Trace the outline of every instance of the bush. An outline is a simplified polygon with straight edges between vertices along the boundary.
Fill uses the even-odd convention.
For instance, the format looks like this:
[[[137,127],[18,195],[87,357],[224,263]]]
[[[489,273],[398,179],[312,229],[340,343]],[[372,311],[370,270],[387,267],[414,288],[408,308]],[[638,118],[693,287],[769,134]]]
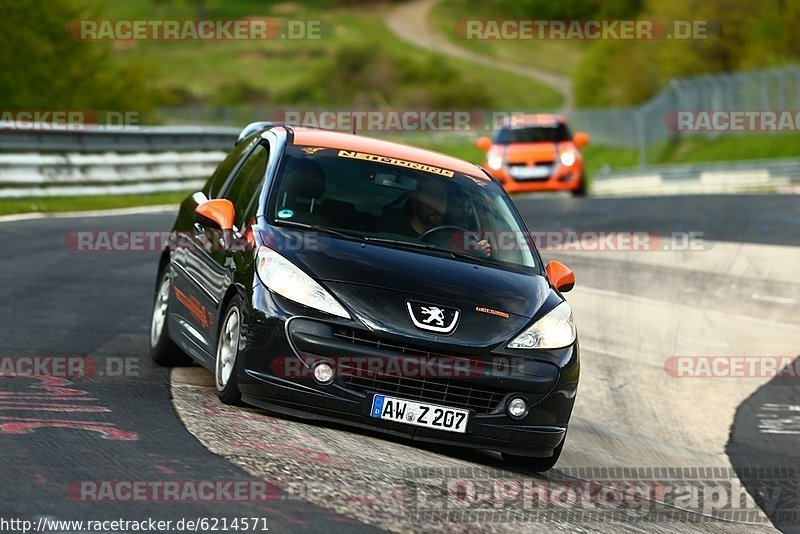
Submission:
[[[71,39],[67,32],[69,22],[85,18],[97,18],[97,3],[81,3],[76,0],[16,0],[0,4],[0,65],[0,98],[4,109],[35,109],[46,110],[61,109],[150,111],[161,102],[161,94],[151,86],[156,74],[154,67],[140,61],[127,62],[124,66],[117,64],[110,58],[110,43],[95,41],[79,41]]]
[[[434,109],[459,108],[479,108],[487,106],[491,100],[486,87],[480,82],[465,80],[462,74],[437,56],[416,52],[412,55],[390,53],[379,41],[344,45],[334,51],[332,60],[312,70],[295,86],[282,95],[282,100],[294,104],[357,106],[362,107],[410,106]]]
[[[761,68],[794,62],[800,59],[800,37],[796,29],[800,24],[800,4],[791,2],[763,2],[756,0],[691,0],[684,2],[669,0],[648,0],[640,18],[667,21],[679,20],[707,22],[708,34],[705,38],[690,40],[670,40],[643,42],[592,42],[575,76],[576,105],[583,106],[631,105],[643,102],[653,96],[672,78],[692,76],[707,73],[731,72]]]

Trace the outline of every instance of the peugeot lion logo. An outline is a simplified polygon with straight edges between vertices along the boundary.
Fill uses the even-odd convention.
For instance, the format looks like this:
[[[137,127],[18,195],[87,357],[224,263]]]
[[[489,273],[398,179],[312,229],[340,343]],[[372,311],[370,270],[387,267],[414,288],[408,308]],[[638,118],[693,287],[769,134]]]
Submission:
[[[415,301],[407,301],[407,307],[413,323],[418,328],[444,334],[449,334],[453,332],[457,324],[460,314],[459,310]]]

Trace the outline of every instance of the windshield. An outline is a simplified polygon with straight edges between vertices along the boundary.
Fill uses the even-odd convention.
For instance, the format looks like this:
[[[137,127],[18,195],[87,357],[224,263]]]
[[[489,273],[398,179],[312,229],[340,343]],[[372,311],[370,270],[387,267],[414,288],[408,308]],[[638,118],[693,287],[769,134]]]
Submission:
[[[532,143],[537,142],[559,142],[570,141],[572,137],[571,133],[566,125],[562,123],[556,123],[552,125],[517,128],[506,128],[500,129],[496,135],[494,142],[496,144]]]
[[[355,238],[383,241],[388,245],[413,247],[423,253],[447,251],[462,259],[471,259],[513,268],[533,269],[537,267],[535,250],[508,198],[498,184],[490,180],[417,163],[352,151],[329,148],[289,146],[268,206],[269,219],[276,224],[305,225],[339,232]]]

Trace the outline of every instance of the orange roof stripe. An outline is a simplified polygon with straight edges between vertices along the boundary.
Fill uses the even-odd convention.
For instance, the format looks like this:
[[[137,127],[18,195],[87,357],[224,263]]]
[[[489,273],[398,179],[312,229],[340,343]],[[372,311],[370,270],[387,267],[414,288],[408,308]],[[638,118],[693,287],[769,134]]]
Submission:
[[[437,167],[489,180],[479,167],[457,158],[429,150],[379,139],[333,131],[302,128],[294,128],[294,144],[305,146],[332,148],[355,151],[394,158]]]

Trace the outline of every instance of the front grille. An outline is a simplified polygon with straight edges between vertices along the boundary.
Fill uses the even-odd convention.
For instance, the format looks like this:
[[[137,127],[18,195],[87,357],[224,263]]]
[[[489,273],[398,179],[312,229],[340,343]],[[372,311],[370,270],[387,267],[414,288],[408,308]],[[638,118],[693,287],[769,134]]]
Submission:
[[[355,369],[344,364],[340,369],[346,386],[350,389],[362,393],[376,393],[452,407],[472,410],[479,414],[489,413],[493,411],[509,391],[477,384],[474,379],[457,380],[437,378],[421,378],[387,375],[363,369]],[[376,338],[370,338],[363,334],[357,334],[352,330],[338,331],[334,334],[341,339],[347,339],[356,344],[385,349],[407,355],[414,355],[423,358],[442,356],[427,351],[384,342]]]
[[[344,382],[349,389],[363,393],[377,393],[396,397],[452,407],[472,410],[476,413],[483,414],[492,412],[507,393],[497,389],[467,384],[450,380],[400,377],[374,374],[368,374],[364,376],[351,376],[345,371]]]
[[[550,160],[552,161],[542,161],[529,163],[527,162],[509,162],[507,165],[510,167],[518,167],[535,166],[552,167],[556,161]]]
[[[424,357],[441,356],[441,354],[435,353],[422,349],[413,348],[394,343],[391,343],[369,334],[348,329],[335,329],[333,335],[340,339],[344,339],[355,345],[368,346],[374,349],[383,349],[407,355],[414,355]]]

